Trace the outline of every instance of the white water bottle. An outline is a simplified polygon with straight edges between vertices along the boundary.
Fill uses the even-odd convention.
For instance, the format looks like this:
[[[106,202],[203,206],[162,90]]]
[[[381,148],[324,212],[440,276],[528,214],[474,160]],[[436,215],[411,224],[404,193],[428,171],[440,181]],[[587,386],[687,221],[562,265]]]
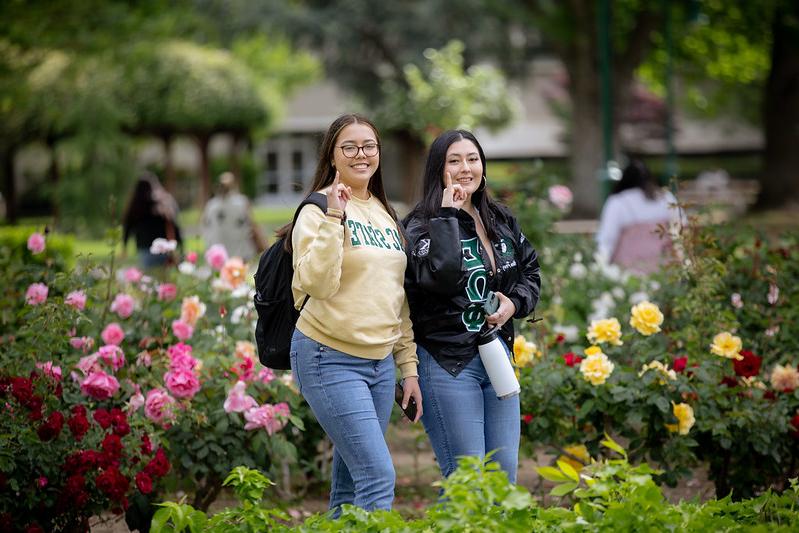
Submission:
[[[481,360],[497,396],[501,400],[509,398],[520,393],[520,386],[504,346],[494,329],[478,339],[478,349]]]

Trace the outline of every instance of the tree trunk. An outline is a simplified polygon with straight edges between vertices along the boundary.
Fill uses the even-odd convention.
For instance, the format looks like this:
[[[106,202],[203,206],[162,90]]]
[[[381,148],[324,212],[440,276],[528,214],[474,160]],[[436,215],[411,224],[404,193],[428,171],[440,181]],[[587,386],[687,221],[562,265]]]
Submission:
[[[594,216],[598,214],[601,200],[600,195],[599,169],[603,162],[599,77],[597,55],[597,33],[596,14],[590,3],[578,2],[571,3],[574,16],[575,32],[573,41],[564,56],[570,79],[569,88],[572,105],[570,169],[574,196],[573,211],[577,216]]]
[[[401,177],[403,185],[403,200],[411,209],[421,197],[421,185],[420,181],[422,176],[424,155],[426,148],[423,142],[409,131],[401,131],[396,134],[401,146],[402,162]]]
[[[171,151],[173,136],[167,133],[160,136],[164,146],[165,155],[164,164],[164,181],[165,187],[170,193],[174,195],[176,187],[176,176]]]
[[[782,206],[799,200],[799,118],[799,31],[789,25],[791,19],[795,21],[799,13],[799,5],[785,1],[775,12],[772,28],[773,41],[771,53],[771,68],[765,88],[764,109],[764,131],[765,137],[764,168],[760,179],[761,189],[757,205],[762,208]]]
[[[48,170],[48,177],[51,188],[51,208],[54,226],[58,226],[59,216],[59,212],[58,189],[60,178],[57,155],[56,144],[55,140],[49,137],[46,142],[46,143],[50,151],[51,157],[50,166]]]
[[[210,197],[211,185],[209,151],[210,136],[206,134],[198,135],[196,139],[200,153],[200,184],[197,207],[201,210]]]
[[[17,220],[17,200],[16,187],[14,173],[14,157],[16,150],[13,146],[0,148],[0,172],[3,176],[4,188],[4,199],[6,211],[6,221],[10,224],[16,224]]]

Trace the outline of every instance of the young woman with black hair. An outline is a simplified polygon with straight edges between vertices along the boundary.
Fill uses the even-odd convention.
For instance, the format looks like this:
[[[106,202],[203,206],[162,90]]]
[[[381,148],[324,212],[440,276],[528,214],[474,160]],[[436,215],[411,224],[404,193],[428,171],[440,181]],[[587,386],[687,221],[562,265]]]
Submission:
[[[478,354],[478,339],[487,328],[498,327],[506,349],[513,343],[513,318],[523,318],[532,313],[539,299],[540,278],[537,254],[520,229],[519,224],[507,208],[492,200],[487,188],[486,161],[482,147],[472,133],[462,130],[445,131],[432,143],[424,171],[423,198],[405,220],[409,264],[406,275],[406,286],[419,358],[419,372],[424,412],[422,419],[443,475],[447,476],[456,469],[458,456],[482,456],[495,449],[494,458],[514,483],[516,478],[520,432],[520,408],[518,395],[499,400]],[[486,317],[483,304],[490,290],[497,294],[500,306]]]
[[[350,503],[368,510],[391,508],[394,494],[395,472],[384,436],[394,401],[396,364],[403,379],[404,405],[412,398],[422,406],[417,376],[417,357],[403,282],[407,262],[395,212],[386,199],[380,168],[380,142],[376,127],[363,117],[349,113],[334,120],[323,139],[312,190],[327,196],[327,210],[323,213],[317,206],[307,205],[301,210],[294,226],[284,231],[291,234],[294,274],[292,289],[298,310],[305,301],[291,342],[290,356],[292,371],[301,392],[334,445],[330,506],[338,516],[341,504]]]

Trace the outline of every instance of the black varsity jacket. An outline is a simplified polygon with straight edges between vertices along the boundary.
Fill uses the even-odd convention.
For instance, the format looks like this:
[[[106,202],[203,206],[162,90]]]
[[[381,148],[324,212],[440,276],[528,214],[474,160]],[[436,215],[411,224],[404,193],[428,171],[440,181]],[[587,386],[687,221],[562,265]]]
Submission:
[[[493,215],[497,239],[492,242],[497,272],[492,272],[490,261],[477,234],[474,221],[469,214],[456,208],[441,208],[436,216],[426,222],[420,213],[412,212],[404,222],[406,231],[408,262],[405,281],[416,343],[428,350],[441,366],[453,375],[457,375],[477,353],[477,343],[480,333],[487,329],[482,305],[489,290],[501,292],[515,304],[516,311],[514,318],[521,319],[533,312],[539,299],[540,287],[540,273],[536,251],[522,233],[515,218],[503,209],[498,209]],[[510,348],[513,342],[513,320],[508,320],[501,330],[501,336]]]

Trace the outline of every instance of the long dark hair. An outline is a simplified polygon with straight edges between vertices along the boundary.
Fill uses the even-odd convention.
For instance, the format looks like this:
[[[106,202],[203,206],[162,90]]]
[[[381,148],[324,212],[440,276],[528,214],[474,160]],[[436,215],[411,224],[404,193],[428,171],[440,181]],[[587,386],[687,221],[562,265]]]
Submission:
[[[155,201],[153,195],[153,180],[157,179],[152,174],[144,173],[139,177],[129,200],[123,219],[124,226],[130,226],[148,216],[153,215],[155,208]]]
[[[641,159],[631,159],[623,171],[621,180],[616,183],[613,188],[611,194],[616,194],[629,189],[640,188],[644,193],[647,199],[654,200],[659,194],[658,183]]]
[[[472,203],[478,209],[480,217],[490,240],[496,240],[497,236],[495,229],[497,216],[506,221],[510,214],[506,207],[493,200],[486,186],[486,159],[483,148],[471,132],[464,130],[450,130],[442,133],[431,144],[424,169],[422,199],[406,218],[405,222],[414,217],[420,217],[424,220],[425,224],[436,215],[441,206],[443,195],[443,178],[447,151],[453,143],[463,140],[469,140],[475,145],[482,163],[483,173],[481,184],[478,189],[472,195]]]
[[[358,114],[350,113],[339,116],[329,127],[321,143],[315,174],[306,196],[315,191],[319,191],[332,184],[335,178],[336,170],[333,165],[335,145],[342,130],[352,124],[364,124],[370,127],[375,135],[379,147],[381,143],[378,129],[370,120]],[[367,190],[379,200],[392,218],[397,222],[397,214],[388,201],[383,183],[381,166],[379,165],[370,179]],[[277,230],[276,237],[281,238],[290,235],[294,223],[290,223]],[[291,238],[285,238],[284,247],[286,251],[292,252]]]

